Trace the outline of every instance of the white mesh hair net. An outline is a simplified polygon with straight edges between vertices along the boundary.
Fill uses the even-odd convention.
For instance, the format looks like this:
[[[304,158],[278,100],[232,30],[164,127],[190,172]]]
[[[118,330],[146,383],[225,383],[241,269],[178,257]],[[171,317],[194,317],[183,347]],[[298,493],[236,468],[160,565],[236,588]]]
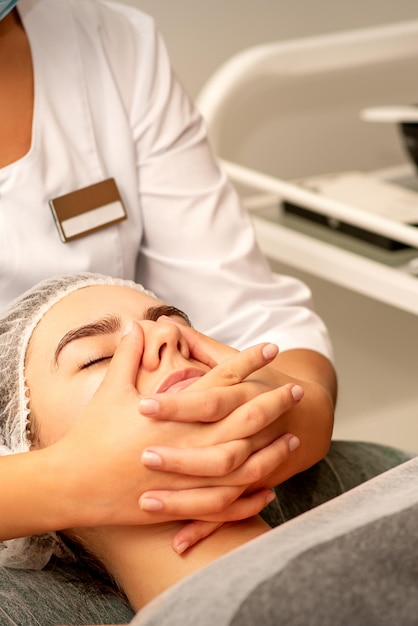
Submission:
[[[109,285],[126,286],[152,296],[154,295],[135,282],[91,273],[81,273],[55,277],[43,281],[12,302],[0,318],[0,456],[29,451],[30,443],[27,434],[29,410],[28,405],[29,400],[24,368],[26,352],[33,331],[46,312],[55,304],[69,294],[84,287],[99,285]],[[42,536],[18,538],[0,543],[0,566],[20,568],[42,569],[53,554],[62,551],[60,542],[53,532]]]

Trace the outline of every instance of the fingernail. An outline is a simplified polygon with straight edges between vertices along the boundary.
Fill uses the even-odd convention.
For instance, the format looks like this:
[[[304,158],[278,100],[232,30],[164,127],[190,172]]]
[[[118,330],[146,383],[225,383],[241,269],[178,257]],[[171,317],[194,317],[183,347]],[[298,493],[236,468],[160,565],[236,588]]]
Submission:
[[[181,554],[185,552],[189,547],[189,543],[188,542],[184,542],[176,546],[175,544],[173,547],[174,551],[178,554]]]
[[[295,402],[299,402],[302,398],[304,394],[304,392],[303,388],[299,385],[294,385],[291,389],[291,393],[295,401]]]
[[[162,321],[170,323],[176,325],[176,323],[171,317],[164,315],[160,315],[158,318],[158,320],[162,320]]]
[[[158,511],[162,509],[163,507],[162,502],[154,498],[147,497],[143,497],[142,499],[141,497],[139,504],[141,509],[147,511]]]
[[[300,440],[296,436],[292,436],[288,442],[288,445],[289,451],[293,451],[298,448],[300,444]]]
[[[162,459],[161,458],[157,453],[153,451],[145,450],[142,454],[141,459],[143,464],[148,467],[155,468],[160,467],[162,463]]]
[[[276,496],[274,491],[270,491],[267,495],[266,498],[266,505],[268,505],[270,503],[274,500],[275,500]]]
[[[158,401],[152,398],[141,398],[139,402],[139,407],[141,412],[145,415],[149,415],[157,413],[160,407]]]
[[[124,336],[130,333],[133,327],[133,321],[128,321],[125,325],[122,332],[122,336]]]
[[[263,355],[265,359],[269,360],[275,357],[278,353],[278,346],[274,344],[268,344],[263,347],[262,352]]]

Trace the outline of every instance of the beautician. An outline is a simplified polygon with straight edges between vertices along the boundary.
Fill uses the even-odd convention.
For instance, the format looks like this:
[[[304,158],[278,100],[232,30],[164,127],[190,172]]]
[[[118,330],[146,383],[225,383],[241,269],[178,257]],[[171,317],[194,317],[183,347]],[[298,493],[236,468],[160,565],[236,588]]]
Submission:
[[[208,147],[204,124],[172,72],[166,50],[151,18],[128,6],[89,0],[0,0],[0,308],[44,277],[88,270],[140,281],[165,300],[188,312],[193,322],[206,333],[238,349],[266,341],[279,345],[280,353],[249,388],[241,379],[267,362],[260,354],[252,365],[253,352],[231,355],[235,377],[220,365],[218,390],[141,400],[141,413],[157,418],[183,420],[233,418],[255,395],[294,379],[305,389],[302,403],[276,420],[277,436],[290,431],[300,439],[300,445],[283,467],[283,480],[317,463],[328,451],[331,436],[336,387],[329,340],[322,321],[312,312],[308,287],[290,277],[274,277],[257,248],[249,219],[241,210],[237,196],[215,162]],[[129,386],[134,368],[133,340],[128,331],[117,358],[125,359],[125,379],[109,376],[86,412],[85,420],[58,449],[0,458],[1,509],[9,513],[0,523],[0,538],[7,539],[19,523],[22,535],[78,524],[141,523],[144,515],[137,502],[143,490],[157,490],[155,520],[180,517],[198,520],[210,507],[214,493],[207,489],[202,504],[191,504],[185,491],[170,499],[164,490],[164,472],[179,466],[180,473],[210,476],[219,472],[217,448],[182,451],[162,447],[158,455],[145,454],[141,463],[140,434],[134,430],[139,401],[133,394],[116,404],[107,401],[106,386]],[[114,450],[115,434],[122,418],[131,420],[132,436]],[[62,508],[49,518],[47,501],[60,492]],[[233,518],[238,493],[227,503],[219,521]],[[251,453],[267,443],[260,437],[249,441]],[[190,543],[209,530],[191,528]],[[230,440],[239,440],[242,435],[238,420]],[[90,452],[88,463],[83,461],[81,440]],[[228,489],[227,469],[221,485]],[[147,459],[153,470],[144,469]]]

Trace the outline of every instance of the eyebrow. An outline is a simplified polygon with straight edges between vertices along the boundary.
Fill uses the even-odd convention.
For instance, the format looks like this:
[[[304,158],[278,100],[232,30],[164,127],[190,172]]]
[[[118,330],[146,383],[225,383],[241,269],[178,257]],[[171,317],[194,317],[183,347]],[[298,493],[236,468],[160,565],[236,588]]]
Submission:
[[[114,315],[110,315],[101,319],[68,331],[60,340],[55,351],[54,358],[55,364],[57,364],[59,356],[63,349],[70,343],[81,338],[110,335],[120,331],[122,327],[122,322],[120,316]],[[186,314],[176,307],[168,305],[157,305],[146,309],[143,319],[149,321],[157,321],[160,316],[165,315],[170,317],[176,315],[180,317],[191,327],[191,322]]]
[[[104,318],[71,330],[66,333],[61,339],[58,344],[54,356],[55,364],[57,364],[59,356],[63,349],[70,343],[81,338],[93,337],[96,336],[113,334],[121,330],[122,323],[119,316],[111,315]]]

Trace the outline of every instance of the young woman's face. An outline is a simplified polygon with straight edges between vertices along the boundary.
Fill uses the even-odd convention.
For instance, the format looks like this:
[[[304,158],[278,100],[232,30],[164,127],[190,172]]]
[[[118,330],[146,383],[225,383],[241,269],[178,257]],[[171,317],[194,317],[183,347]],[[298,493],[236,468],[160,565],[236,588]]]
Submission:
[[[180,391],[208,371],[208,366],[193,359],[190,355],[189,346],[179,327],[159,316],[167,314],[167,308],[160,302],[145,294],[124,286],[92,286],[80,289],[62,299],[47,312],[33,332],[27,351],[25,372],[29,389],[31,413],[36,417],[39,439],[36,445],[46,446],[61,438],[82,414],[84,408],[94,394],[104,377],[110,361],[121,338],[124,326],[132,320],[139,322],[143,332],[143,346],[137,380],[137,389],[142,394]],[[182,315],[169,312],[176,320],[188,325]]]

